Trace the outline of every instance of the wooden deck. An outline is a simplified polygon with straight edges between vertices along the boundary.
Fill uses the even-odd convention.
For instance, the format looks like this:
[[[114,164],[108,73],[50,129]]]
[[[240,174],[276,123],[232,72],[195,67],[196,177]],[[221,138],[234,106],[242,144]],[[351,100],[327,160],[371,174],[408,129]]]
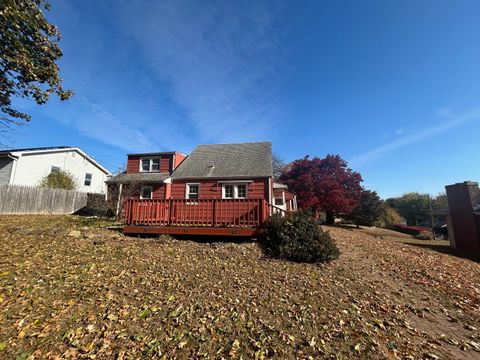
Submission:
[[[262,226],[270,214],[278,212],[285,213],[285,211],[268,203],[263,199],[198,199],[194,200],[184,199],[171,199],[167,200],[155,199],[142,200],[136,199],[127,199],[124,210],[124,218],[125,222],[124,233],[131,234],[177,234],[200,235],[243,236],[258,236]]]

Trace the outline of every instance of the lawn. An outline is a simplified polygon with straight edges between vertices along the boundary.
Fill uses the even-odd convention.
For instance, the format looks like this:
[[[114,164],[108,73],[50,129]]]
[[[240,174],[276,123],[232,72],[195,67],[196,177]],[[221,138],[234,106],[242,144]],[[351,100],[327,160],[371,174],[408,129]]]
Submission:
[[[337,241],[342,253],[338,260],[320,266],[290,263],[265,259],[255,243],[213,243],[182,240],[123,237],[119,232],[105,228],[102,222],[74,217],[51,216],[25,217],[0,217],[0,358],[12,359],[41,358],[133,359],[141,357],[190,359],[195,358],[281,358],[397,358],[464,359],[480,357],[480,263],[448,253],[445,242],[414,241],[408,236],[339,228],[327,228]]]

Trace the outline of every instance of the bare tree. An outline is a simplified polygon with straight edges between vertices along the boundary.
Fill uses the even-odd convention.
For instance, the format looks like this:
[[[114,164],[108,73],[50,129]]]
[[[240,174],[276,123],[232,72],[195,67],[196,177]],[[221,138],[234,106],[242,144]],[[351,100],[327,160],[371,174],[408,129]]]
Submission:
[[[279,180],[280,176],[284,172],[286,168],[286,164],[283,159],[280,158],[278,154],[274,153],[273,152],[272,159],[273,176],[275,180]]]

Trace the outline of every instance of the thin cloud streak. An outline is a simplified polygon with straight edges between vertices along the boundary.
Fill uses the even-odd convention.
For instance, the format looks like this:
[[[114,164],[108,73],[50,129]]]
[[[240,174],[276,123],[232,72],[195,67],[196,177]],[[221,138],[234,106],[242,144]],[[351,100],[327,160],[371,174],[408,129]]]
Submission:
[[[415,143],[422,141],[462,125],[473,120],[480,118],[480,109],[466,113],[457,115],[446,109],[444,109],[437,112],[437,115],[448,119],[448,121],[425,129],[400,138],[389,143],[354,157],[349,160],[349,164],[356,167],[360,166],[381,156],[385,153]]]
[[[64,125],[75,128],[84,135],[101,142],[124,150],[133,152],[150,151],[159,147],[158,145],[141,130],[136,128],[129,123],[122,120],[111,113],[101,106],[91,101],[85,97],[78,97],[67,103],[63,103],[58,111],[45,109],[46,115]]]
[[[137,44],[148,70],[159,80],[171,84],[171,98],[186,114],[186,120],[194,129],[194,136],[202,141],[223,142],[269,138],[275,123],[281,116],[280,105],[275,94],[278,60],[274,55],[278,45],[278,32],[274,30],[275,7],[255,2],[241,5],[237,2],[232,6],[226,2],[188,2],[176,0],[150,3],[143,8],[127,2],[119,11],[124,23],[124,29]]]

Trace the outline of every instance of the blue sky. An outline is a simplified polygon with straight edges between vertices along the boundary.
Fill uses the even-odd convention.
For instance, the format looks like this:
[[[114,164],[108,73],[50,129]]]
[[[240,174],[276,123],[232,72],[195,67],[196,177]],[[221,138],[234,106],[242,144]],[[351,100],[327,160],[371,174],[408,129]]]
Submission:
[[[52,101],[42,107],[23,101],[17,104],[33,116],[32,122],[22,127],[10,139],[11,147],[66,145],[78,145],[113,171],[124,163],[128,152],[176,150],[189,153],[196,144],[272,140],[276,154],[288,161],[308,155],[322,157],[329,153],[339,154],[363,175],[365,187],[378,191],[383,198],[411,191],[439,193],[446,184],[467,180],[480,180],[478,143],[480,139],[480,2],[431,0],[393,1],[201,1],[54,1],[48,18],[61,30],[64,56],[60,64],[65,86],[75,91],[75,97],[67,102]]]

